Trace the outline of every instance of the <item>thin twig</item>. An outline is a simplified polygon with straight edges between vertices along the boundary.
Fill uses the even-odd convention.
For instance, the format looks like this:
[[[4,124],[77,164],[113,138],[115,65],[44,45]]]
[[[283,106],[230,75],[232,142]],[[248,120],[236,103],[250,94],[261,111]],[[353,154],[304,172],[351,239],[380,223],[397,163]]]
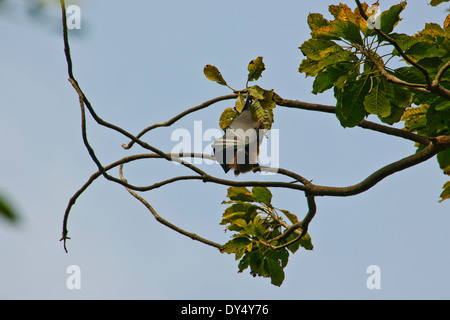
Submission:
[[[223,246],[219,244],[199,236],[197,234],[186,231],[178,227],[161,217],[151,205],[147,201],[132,190],[126,187],[126,189],[129,193],[143,204],[151,213],[158,222],[177,232],[190,238],[221,250]],[[123,176],[123,164],[121,164],[119,168],[119,174],[121,179],[126,182]]]
[[[203,109],[211,105],[224,100],[235,99],[239,94],[230,94],[228,95],[222,96],[206,101],[199,105],[186,110],[175,116],[169,120],[165,122],[159,123],[154,124],[146,128],[139,133],[136,137],[138,139],[148,132],[156,128],[163,127],[168,127],[172,125],[179,120],[187,115],[192,113]],[[125,149],[130,149],[134,143],[134,141],[129,141],[128,145],[124,144],[121,146]]]
[[[317,209],[314,197],[306,192],[305,194],[307,198],[308,211],[305,217],[302,221],[296,223],[290,226],[283,221],[276,220],[280,222],[286,229],[283,233],[278,236],[268,240],[264,241],[260,241],[264,245],[268,246],[272,249],[277,250],[287,247],[296,242],[302,239],[306,235],[310,223],[314,217],[316,213]],[[292,233],[296,233],[299,235],[292,240],[288,242],[278,246],[270,244],[275,241],[280,241],[285,239],[289,237]]]
[[[441,80],[446,71],[450,68],[450,61],[449,61],[440,69],[436,75],[434,82],[440,83]]]
[[[373,56],[370,52],[362,47],[362,46],[355,44],[360,50],[376,67],[382,76],[388,81],[392,83],[396,84],[413,89],[417,91],[426,93],[430,93],[430,90],[429,90],[427,85],[421,84],[410,83],[402,80],[390,73],[386,71],[385,67],[379,62],[377,58]]]
[[[414,61],[407,55],[405,53],[396,41],[387,35],[381,30],[378,28],[374,27],[375,31],[382,37],[394,46],[402,57],[409,63],[418,69],[422,72],[429,87],[430,85],[431,87],[431,81],[428,72],[425,68],[418,64]],[[362,17],[367,21],[369,20],[369,17],[368,17],[359,0],[355,0],[356,3],[359,9],[359,11]]]

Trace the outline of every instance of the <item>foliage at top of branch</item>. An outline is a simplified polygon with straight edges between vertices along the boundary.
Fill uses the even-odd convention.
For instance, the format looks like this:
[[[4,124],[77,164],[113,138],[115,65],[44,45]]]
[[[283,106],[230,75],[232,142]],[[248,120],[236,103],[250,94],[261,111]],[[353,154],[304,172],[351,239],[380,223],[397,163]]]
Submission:
[[[450,76],[446,72],[450,67],[450,14],[441,25],[428,22],[423,30],[414,35],[393,32],[395,28],[401,20],[400,16],[406,5],[406,1],[394,5],[385,11],[379,13],[379,2],[370,5],[356,1],[357,7],[353,10],[343,3],[329,6],[329,11],[334,18],[331,22],[318,13],[310,13],[307,20],[312,36],[299,47],[305,58],[300,64],[299,71],[309,77],[314,77],[312,93],[317,94],[333,88],[336,101],[336,116],[343,127],[355,127],[370,115],[375,115],[383,122],[390,125],[404,120],[406,130],[428,137],[450,134]],[[448,151],[442,151],[437,158],[440,166],[447,175],[450,171]],[[449,191],[445,189],[441,198],[445,199]],[[432,1],[431,5],[437,5],[443,1]]]
[[[239,91],[235,90],[228,85],[222,76],[218,68],[212,65],[206,65],[204,68],[204,75],[210,80],[219,84],[227,86],[233,91],[239,93],[234,108],[226,108],[219,119],[219,126],[223,129],[230,125],[239,114],[245,104],[245,98],[244,93],[251,94],[253,101],[250,107],[254,117],[261,122],[265,130],[270,130],[274,121],[273,109],[276,107],[276,102],[281,98],[272,90],[266,90],[257,85],[255,85],[248,87],[248,83],[259,79],[265,69],[265,65],[263,61],[263,57],[258,57],[249,63],[247,68],[248,72],[246,88]]]

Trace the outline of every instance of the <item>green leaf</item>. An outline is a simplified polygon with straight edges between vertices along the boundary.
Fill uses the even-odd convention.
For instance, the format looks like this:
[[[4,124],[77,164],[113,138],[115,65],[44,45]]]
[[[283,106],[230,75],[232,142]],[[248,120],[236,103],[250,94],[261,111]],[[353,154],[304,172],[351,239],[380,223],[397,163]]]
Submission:
[[[253,198],[252,194],[247,188],[243,187],[230,187],[228,188],[227,197],[231,200],[237,200],[247,202],[253,202]]]
[[[446,135],[450,134],[448,125],[450,124],[450,110],[437,111],[435,107],[440,105],[445,99],[441,97],[438,97],[431,103],[426,115],[426,120],[427,132],[423,132],[428,136]]]
[[[403,115],[402,119],[405,123],[405,130],[411,132],[416,132],[420,131],[425,128],[426,128],[427,118],[426,120],[426,115],[428,110],[428,106],[421,106],[419,107],[415,107],[406,109]]]
[[[339,5],[330,5],[329,8],[329,12],[333,15],[336,20],[347,21],[353,21],[355,20],[355,16],[351,9],[345,4],[340,3]]]
[[[423,84],[427,83],[426,82],[423,74],[421,71],[414,67],[401,67],[399,68],[394,70],[394,75],[398,77],[400,79],[410,83]]]
[[[315,61],[308,59],[303,60],[300,66],[299,71],[304,73],[308,76],[316,76],[320,72],[329,66],[330,66],[346,62],[353,63],[359,59],[352,53],[347,51],[339,51],[330,54],[325,58],[319,61]]]
[[[387,95],[393,95],[392,88],[384,79],[379,78],[371,79],[373,85],[370,92],[365,96],[364,103],[365,109],[368,113],[377,115],[381,117],[388,117],[391,113],[391,106]]]
[[[276,100],[278,97],[276,93],[272,90],[264,90],[264,99],[260,100],[259,100],[261,104],[264,109],[274,109],[276,106]]]
[[[280,210],[289,220],[292,224],[294,224],[298,222],[298,219],[296,215],[291,213],[287,210]]]
[[[450,149],[449,149],[442,151],[437,154],[437,158],[439,165],[442,170],[445,170],[449,168],[450,166]],[[447,174],[450,174],[450,172],[447,172]]]
[[[339,82],[343,82],[343,77],[349,74],[349,72],[353,69],[354,65],[348,62],[343,62],[338,64],[328,66],[321,72],[317,75],[314,81],[313,85],[313,89],[312,93],[315,94],[321,93],[331,88]]]
[[[386,95],[390,103],[390,111],[391,109],[390,115],[385,117],[379,116],[380,120],[385,123],[392,125],[400,121],[401,120],[406,108],[410,106],[412,101],[412,95],[411,91],[407,88],[402,86],[390,83],[386,83],[391,87],[393,94]]]
[[[329,24],[316,29],[313,31],[311,33],[312,38],[326,40],[340,40],[340,36],[337,34],[336,29],[336,25],[335,23],[331,23]]]
[[[217,67],[216,67],[212,65],[206,65],[203,70],[206,77],[210,80],[216,82],[221,85],[227,85],[226,81],[225,81]]]
[[[307,21],[309,28],[310,26],[311,31],[315,31],[317,29],[328,25],[329,23],[329,21],[322,16],[324,15],[317,13],[310,13],[308,16]]]
[[[450,181],[449,181],[445,183],[443,187],[444,190],[442,192],[440,196],[441,198],[439,202],[443,202],[445,200],[450,199]]]
[[[249,238],[241,236],[234,238],[227,242],[222,248],[221,251],[229,254],[234,253],[241,251],[245,251],[245,249],[251,241]]]
[[[412,46],[412,47],[405,51],[405,54],[418,61],[422,59],[427,58],[439,57],[439,58],[443,57],[448,54],[446,49],[439,46],[439,45],[427,42],[417,42],[417,43]]]
[[[220,223],[222,225],[230,223],[233,223],[233,221],[238,219],[242,219],[246,220],[248,213],[246,212],[234,212],[226,215],[223,216],[225,216]]]
[[[248,70],[249,72],[248,77],[248,81],[253,81],[258,80],[261,76],[262,72],[265,70],[265,66],[263,62],[263,57],[258,57],[250,62],[248,66]]]
[[[264,129],[270,130],[272,125],[274,116],[273,115],[273,110],[270,108],[264,108],[262,102],[264,100],[255,100],[252,102],[251,109],[253,114],[255,118],[256,119],[260,121],[263,125]]]
[[[236,101],[235,106],[235,110],[240,113],[241,113],[244,107],[246,102],[246,98],[245,95],[240,92],[239,91]]]
[[[401,120],[404,113],[405,109],[404,107],[398,107],[398,106],[391,103],[391,112],[389,116],[385,117],[380,117],[379,115],[379,119],[383,122],[387,124],[392,125],[395,123],[399,122]]]
[[[231,108],[228,108],[224,110],[220,117],[219,121],[219,125],[222,130],[223,130],[229,126],[239,114],[238,112]]]
[[[412,99],[412,95],[411,91],[407,88],[399,85],[388,83],[388,84],[392,86],[392,91],[393,89],[394,95],[392,99],[391,96],[388,96],[392,105],[396,105],[401,108],[405,108],[410,106],[411,104]]]
[[[363,41],[361,37],[360,30],[353,22],[349,21],[342,21],[338,20],[334,22],[336,24],[335,29],[336,34],[342,38],[351,42],[352,43],[363,45]]]
[[[329,55],[338,52],[343,51],[342,47],[341,47],[332,41],[328,40],[316,39],[309,39],[302,44],[299,48],[303,54],[309,59],[317,61],[321,61]]]
[[[432,0],[430,3],[431,6],[436,6],[442,3],[450,1],[448,0]]]
[[[436,105],[435,109],[438,111],[443,111],[450,110],[450,101],[448,100],[446,100],[442,102],[437,105]]]
[[[255,85],[248,88],[248,91],[253,98],[258,99],[265,99],[265,90],[258,86],[259,85]]]
[[[232,221],[232,224],[239,227],[246,229],[249,225],[246,220],[242,219],[236,219]]]
[[[252,188],[252,193],[254,201],[262,203],[268,206],[268,207],[272,207],[271,203],[272,195],[272,194],[269,189],[265,187],[260,187],[256,186]]]
[[[406,6],[406,1],[403,1],[402,3],[392,6],[389,10],[382,12],[379,18],[380,20],[380,30],[387,34],[391,33],[400,20],[400,14],[404,9]]]
[[[321,70],[318,65],[317,61],[316,61],[309,59],[303,59],[300,64],[300,66],[298,70],[301,73],[305,73],[306,76],[309,77],[307,76],[315,77],[319,72]]]
[[[17,221],[17,217],[18,218],[16,213],[7,202],[4,198],[0,197],[0,216],[2,216],[4,217],[11,222],[13,222]]]
[[[402,50],[405,51],[417,42],[419,40],[415,37],[413,37],[406,34],[400,33],[402,34],[396,33],[391,33],[390,37],[395,40]],[[399,56],[400,55],[397,49],[393,49],[393,54],[397,56]]]
[[[444,24],[443,26],[445,31],[448,31],[449,30],[450,22],[450,13],[448,16],[447,14],[446,20],[445,18]]]
[[[370,89],[370,76],[364,75],[354,82],[346,84],[342,90],[338,90],[339,94],[337,96],[338,99],[336,107],[336,115],[343,127],[353,127],[358,125],[364,118],[366,114],[364,103],[365,98]]]
[[[239,201],[226,209],[223,215],[223,220],[219,223],[222,225],[232,222],[237,219],[243,219],[247,221],[253,220],[258,213],[257,211],[259,207],[250,203],[244,202]]]
[[[285,278],[285,274],[283,270],[283,266],[280,264],[280,260],[275,258],[275,259],[271,258],[268,258],[264,259],[264,268],[271,280],[272,285],[281,286]]]
[[[307,232],[299,241],[300,244],[304,249],[309,250],[313,250],[313,247],[312,240],[309,234]]]

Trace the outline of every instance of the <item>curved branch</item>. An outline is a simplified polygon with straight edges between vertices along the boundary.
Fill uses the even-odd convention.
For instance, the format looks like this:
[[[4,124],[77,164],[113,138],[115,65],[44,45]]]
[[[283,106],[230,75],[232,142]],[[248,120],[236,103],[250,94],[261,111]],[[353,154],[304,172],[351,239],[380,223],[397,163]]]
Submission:
[[[435,80],[434,78],[434,83],[440,83],[441,80],[446,71],[450,68],[450,61],[449,61],[440,69],[436,75]]]
[[[278,236],[268,240],[266,242],[262,242],[264,245],[269,246],[273,249],[276,250],[284,248],[300,240],[307,233],[309,225],[316,213],[317,209],[315,201],[314,196],[310,195],[311,194],[306,193],[308,209],[308,211],[305,217],[302,221],[296,223],[290,226],[284,221],[278,221],[287,229],[283,233]],[[294,232],[298,234],[298,236],[292,240],[282,245],[278,246],[274,246],[269,243],[275,241],[279,241],[285,239],[290,236]],[[301,231],[297,230],[300,229]]]
[[[121,180],[107,174],[105,170],[88,141],[87,137],[86,126],[85,111],[84,107],[86,106],[93,118],[98,124],[106,127],[118,132],[127,137],[144,148],[149,150],[159,155],[169,161],[174,161],[162,151],[138,139],[122,128],[107,122],[97,115],[91,104],[81,89],[73,74],[73,67],[68,39],[66,13],[65,8],[65,1],[61,0],[61,6],[63,21],[63,27],[64,49],[68,68],[69,80],[78,94],[82,117],[82,134],[84,143],[92,159],[96,164],[102,175],[107,179],[115,182],[127,187],[131,188],[131,186]],[[205,174],[202,170],[186,162],[181,162],[181,164],[189,168],[196,173],[201,175]]]
[[[198,111],[218,102],[225,100],[237,98],[238,94],[230,94],[223,96],[219,97],[206,101],[199,105],[191,108],[184,111],[167,121],[162,123],[157,123],[150,126],[141,131],[136,137],[138,139],[148,132],[156,128],[161,127],[166,127],[170,126],[185,116],[191,113]],[[121,145],[125,149],[130,149],[134,143],[134,141],[130,141],[127,146],[126,144]]]
[[[362,128],[371,130],[390,135],[399,137],[426,145],[430,144],[430,139],[426,137],[410,132],[392,127],[387,126],[369,121],[363,120],[358,126]],[[308,103],[295,100],[282,99],[276,102],[281,106],[291,108],[295,108],[305,110],[317,111],[335,114],[336,110],[335,106]]]
[[[348,187],[329,187],[313,185],[308,188],[310,193],[317,196],[336,196],[343,197],[356,195],[369,189],[386,177],[395,173],[423,162],[431,158],[440,152],[449,148],[450,148],[450,136],[440,136],[431,139],[431,143],[423,149],[412,155],[390,164],[376,171],[359,183]]]
[[[186,231],[178,227],[161,217],[147,201],[143,198],[127,187],[126,189],[129,193],[143,204],[151,213],[158,222],[177,232],[190,238],[221,250],[223,246],[219,244],[199,236],[197,234]],[[119,171],[120,177],[125,183],[126,181],[123,176],[123,164],[121,164]]]
[[[195,166],[182,160],[185,156],[215,159],[210,155],[189,153],[181,155],[166,153],[140,140],[144,134],[158,127],[167,127],[189,114],[207,107],[219,101],[236,98],[236,93],[212,99],[185,111],[165,122],[152,125],[140,132],[136,137],[122,128],[108,122],[99,117],[84,94],[74,76],[67,31],[65,4],[64,0],[61,0],[63,23],[64,50],[68,67],[69,80],[78,94],[81,111],[83,141],[91,157],[98,167],[98,172],[94,173],[89,179],[71,198],[65,212],[63,226],[62,239],[67,253],[66,242],[68,238],[67,222],[70,210],[78,198],[90,185],[94,180],[101,176],[120,184],[126,188],[128,192],[145,205],[154,216],[156,220],[174,230],[195,240],[200,241],[221,250],[221,245],[202,238],[195,234],[182,230],[159,216],[150,204],[133,191],[149,191],[177,181],[186,180],[199,180],[229,186],[254,186],[286,188],[305,192],[309,209],[307,214],[302,221],[287,227],[279,239],[285,239],[295,231],[300,236],[289,242],[289,244],[299,240],[306,234],[309,224],[316,212],[315,196],[352,196],[368,190],[387,176],[427,160],[443,150],[450,148],[450,136],[444,136],[433,138],[429,138],[413,133],[364,120],[358,125],[363,128],[406,139],[422,144],[424,148],[415,154],[390,164],[376,171],[359,183],[348,187],[331,187],[315,185],[305,178],[293,172],[279,168],[258,167],[253,171],[275,171],[279,174],[294,178],[294,182],[266,181],[241,181],[227,180],[212,176]],[[153,154],[137,155],[124,158],[105,167],[101,163],[90,145],[87,137],[85,108],[87,108],[91,115],[98,124],[118,132],[131,140],[124,148],[128,149],[135,143],[155,153]],[[122,168],[125,163],[144,158],[158,158],[180,163],[197,174],[174,177],[148,186],[140,187],[129,184],[123,176]],[[330,113],[336,113],[336,107],[283,99],[279,99],[276,104],[286,107]],[[428,90],[445,95],[448,90],[442,87],[439,82],[450,66],[448,62],[439,72],[432,84],[429,83]],[[119,165],[120,179],[111,176],[106,172]],[[395,46],[395,41],[391,39],[380,30],[376,30]],[[425,90],[421,86],[414,89]],[[401,55],[402,50],[398,49]],[[360,14],[365,14],[362,10]]]
[[[360,45],[356,44],[354,45],[360,50],[362,54],[370,60],[376,67],[382,76],[388,81],[395,84],[410,88],[414,90],[426,93],[430,93],[431,92],[427,89],[429,86],[422,84],[410,83],[402,80],[392,74],[387,72],[385,68],[375,56],[371,54],[371,52]]]
[[[159,182],[153,184],[149,186],[140,187],[129,184],[126,180],[122,180],[120,184],[128,189],[138,191],[149,191],[177,181],[188,180],[201,180],[205,182],[214,182],[227,185],[248,186],[253,182],[240,182],[215,178],[209,175],[199,175],[197,176],[181,176],[175,177]],[[62,237],[59,241],[64,241],[64,248],[67,253],[66,241],[68,238],[68,220],[71,209],[81,195],[98,177],[102,176],[102,172],[98,171],[93,174],[90,177],[80,189],[71,197],[64,213],[63,224]],[[128,156],[108,165],[103,168],[105,172],[122,165],[131,162],[141,159],[159,159],[164,158],[158,154],[138,154],[136,155]],[[310,183],[307,180],[299,175],[284,169],[265,167],[260,167],[259,171],[275,172],[277,171],[281,174],[295,179],[300,182]],[[206,154],[192,153],[187,153],[182,155],[168,154],[165,155],[177,162],[181,157],[200,158],[215,160],[214,156]],[[295,186],[291,183],[285,182],[278,182],[283,187],[292,187],[292,189],[301,189],[301,186]],[[264,187],[265,182],[254,182],[254,184],[262,184]]]

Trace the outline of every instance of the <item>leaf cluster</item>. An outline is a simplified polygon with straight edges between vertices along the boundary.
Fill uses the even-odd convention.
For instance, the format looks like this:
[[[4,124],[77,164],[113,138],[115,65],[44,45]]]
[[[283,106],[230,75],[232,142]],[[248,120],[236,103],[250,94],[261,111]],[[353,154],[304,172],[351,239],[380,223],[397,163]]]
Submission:
[[[336,115],[343,127],[353,127],[359,125],[368,115],[375,115],[384,123],[391,125],[404,120],[405,130],[418,133],[427,137],[433,137],[450,134],[450,99],[431,90],[436,81],[445,89],[450,89],[450,76],[446,73],[450,59],[450,14],[442,25],[427,22],[424,29],[413,35],[394,33],[395,26],[401,21],[400,15],[407,5],[405,0],[376,15],[379,6],[378,2],[370,6],[364,2],[353,10],[343,3],[329,6],[329,11],[335,19],[330,21],[324,18],[322,14],[314,13],[309,14],[307,22],[311,31],[311,38],[304,42],[299,48],[306,58],[300,64],[299,71],[314,79],[312,93],[317,94],[333,88],[336,101]],[[445,174],[450,174],[449,150],[438,153],[437,159]],[[449,189],[444,187],[442,200],[448,198]],[[394,59],[399,62],[400,66],[390,67]],[[431,5],[435,6],[444,1],[432,1]]]
[[[390,33],[399,21],[400,12],[404,9],[406,2],[402,2],[379,15],[376,21],[372,22],[364,20],[358,8],[352,11],[346,4],[332,5],[328,9],[335,19],[330,21],[324,18],[322,14],[312,13],[308,16],[308,24],[311,30],[312,38],[306,41],[299,48],[306,57],[301,63],[298,71],[315,78],[312,93],[317,94],[333,88],[337,103],[336,115],[343,127],[354,127],[370,114],[376,115],[384,122],[390,124],[400,121],[403,110],[411,104],[411,93],[407,88],[388,82],[374,64],[374,60],[385,65],[376,50],[386,41],[375,32],[376,25],[385,33]],[[372,9],[365,2],[362,7],[370,14]],[[368,53],[372,58],[368,58]]]
[[[313,247],[310,236],[306,233],[299,241],[294,241],[299,234],[293,233],[285,238],[281,239],[282,229],[286,224],[283,217],[292,223],[298,223],[297,216],[285,210],[278,210],[271,204],[272,196],[270,190],[264,187],[253,187],[251,191],[244,187],[229,187],[227,197],[231,200],[222,203],[231,205],[225,209],[220,225],[226,225],[226,230],[234,232],[232,239],[223,246],[222,251],[229,254],[235,254],[236,260],[240,260],[238,267],[240,273],[249,267],[253,276],[259,276],[270,278],[272,284],[280,286],[285,278],[284,269],[288,262],[289,252],[294,253],[301,247],[311,251]]]
[[[257,85],[248,86],[248,82],[256,81],[262,76],[262,72],[265,70],[265,66],[262,56],[250,61],[247,68],[248,72],[246,85],[245,89],[237,91],[230,87],[225,80],[218,68],[212,65],[206,65],[204,68],[204,74],[209,80],[228,87],[239,94],[233,108],[230,107],[224,110],[219,119],[219,126],[223,129],[229,126],[242,110],[245,104],[246,94],[250,94],[254,98],[250,107],[254,117],[262,123],[264,129],[270,130],[274,121],[274,117],[273,110],[276,105],[276,101],[281,98],[273,90],[266,90]]]

